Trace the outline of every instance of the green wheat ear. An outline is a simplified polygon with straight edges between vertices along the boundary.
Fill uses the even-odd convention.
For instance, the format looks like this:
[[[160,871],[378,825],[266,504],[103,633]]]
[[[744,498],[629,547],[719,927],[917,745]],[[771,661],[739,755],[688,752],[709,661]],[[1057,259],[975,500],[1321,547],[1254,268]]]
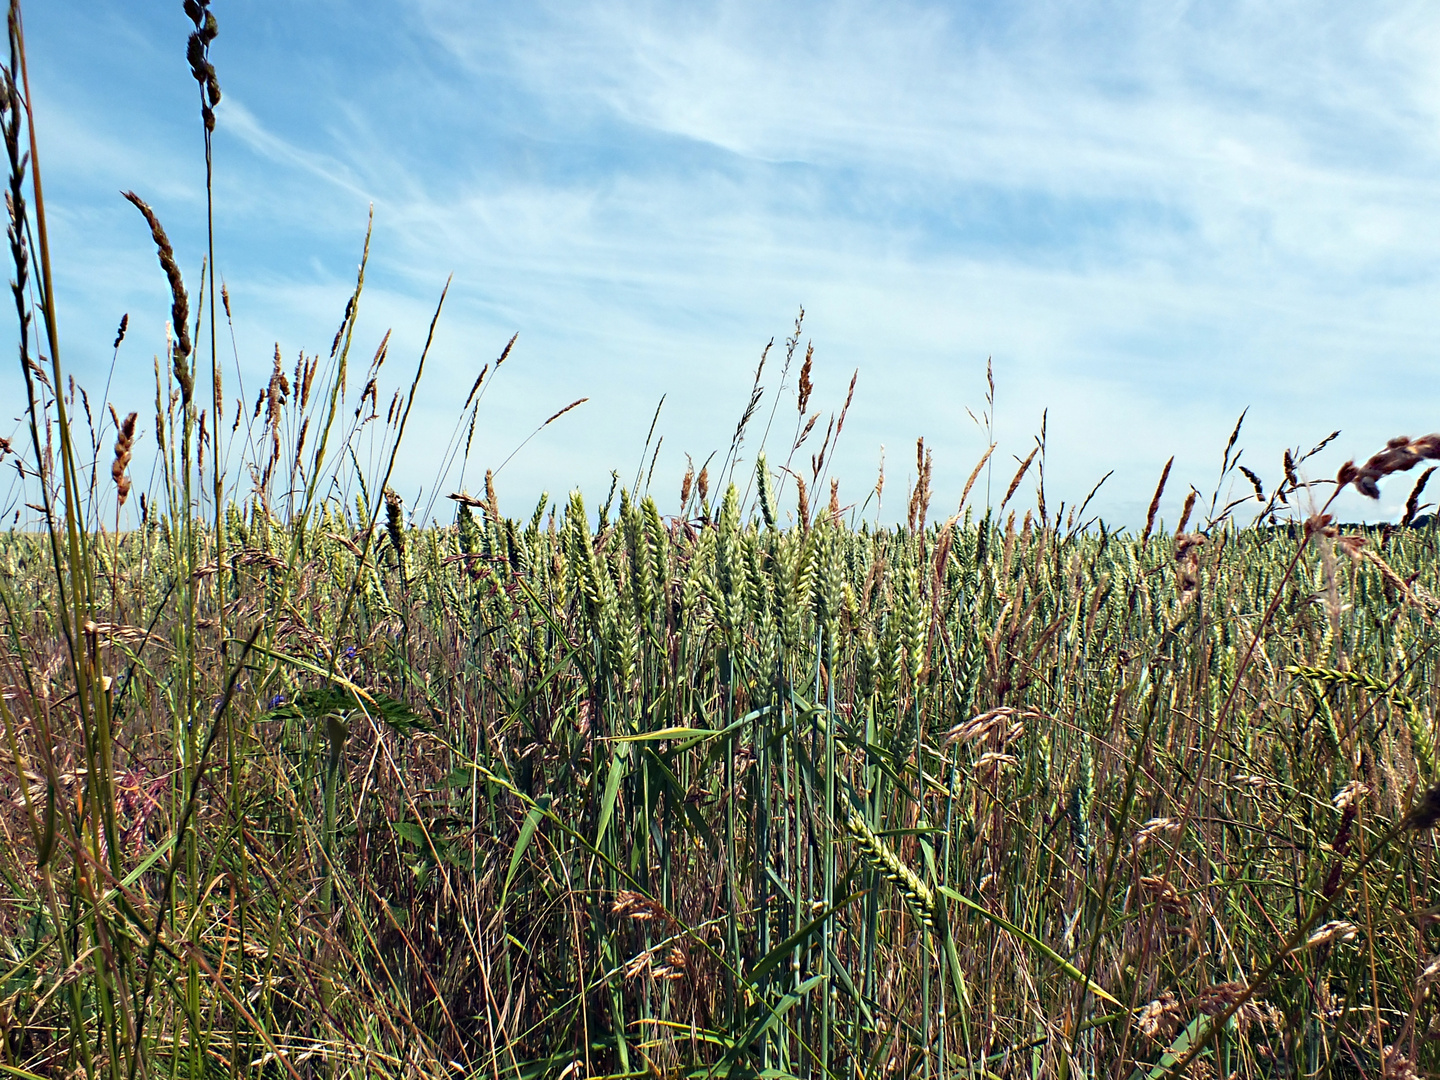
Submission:
[[[1285,668],[1289,674],[1323,685],[1346,685],[1355,686],[1377,695],[1386,697],[1403,713],[1407,727],[1411,735],[1412,747],[1425,779],[1433,779],[1435,774],[1435,748],[1430,726],[1419,706],[1408,696],[1382,679],[1364,672],[1300,665],[1293,665]]]
[[[756,469],[759,505],[761,510],[762,516],[768,528],[774,528],[776,523],[775,504],[775,498],[766,456],[763,451],[757,456]]]
[[[933,928],[937,908],[934,894],[928,885],[887,846],[882,842],[860,815],[852,811],[849,816],[847,826],[868,862],[895,886],[911,909],[927,928]]]

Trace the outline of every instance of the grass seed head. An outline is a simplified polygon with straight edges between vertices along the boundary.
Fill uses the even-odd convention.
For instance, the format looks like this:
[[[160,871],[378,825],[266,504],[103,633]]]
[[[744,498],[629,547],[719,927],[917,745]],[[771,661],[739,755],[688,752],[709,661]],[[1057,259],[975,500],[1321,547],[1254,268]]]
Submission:
[[[402,500],[391,488],[385,488],[384,497],[386,516],[386,529],[398,562],[403,566],[405,543]]]
[[[192,349],[189,331],[189,315],[188,298],[172,246],[162,225],[150,206],[131,190],[123,194],[142,214],[150,228],[160,264],[167,277],[172,292],[172,309],[171,320],[175,338],[173,346],[173,361],[176,378],[180,385],[184,403],[188,404],[193,394],[193,381],[188,362]]]
[[[1339,810],[1344,811],[1363,800],[1370,792],[1369,786],[1359,780],[1350,780],[1335,795],[1332,800],[1333,805]]]
[[[1136,1028],[1142,1035],[1155,1040],[1166,1040],[1172,1035],[1182,1014],[1181,1003],[1174,993],[1166,991],[1158,998],[1149,1002],[1141,1008],[1136,1017]]]
[[[1174,817],[1156,817],[1147,821],[1137,833],[1134,846],[1137,853],[1152,843],[1157,842],[1164,837],[1178,835],[1181,830],[1181,822]]]
[[[807,350],[800,373],[797,398],[797,410],[800,415],[804,415],[814,388],[811,379],[811,374],[813,363],[813,343],[807,346]],[[815,420],[811,418],[812,426]]]
[[[1353,483],[1359,491],[1373,499],[1379,499],[1378,480],[1396,472],[1407,471],[1423,459],[1440,460],[1440,433],[1433,433],[1414,440],[1401,436],[1390,439],[1384,449],[1371,456],[1362,466],[1357,467],[1351,462],[1346,463],[1337,479],[1338,484]]]
[[[1332,920],[1315,929],[1306,940],[1303,948],[1308,949],[1318,948],[1336,941],[1351,941],[1356,937],[1359,931],[1355,924],[1342,920]]]
[[[1417,987],[1423,989],[1440,980],[1440,954],[1429,960],[1422,968],[1417,977],[1416,983]]]
[[[689,502],[695,477],[693,462],[687,453],[687,468],[682,480],[680,499],[682,510]]]
[[[131,490],[131,484],[127,472],[132,457],[135,431],[138,414],[132,411],[122,423],[117,424],[118,432],[111,469],[112,478],[116,486],[118,505],[123,506]]]
[[[1196,503],[1198,491],[1192,486],[1185,500],[1179,522],[1176,527],[1177,534],[1184,533]]]
[[[1425,790],[1420,799],[1408,814],[1405,820],[1406,827],[1418,831],[1424,831],[1433,828],[1440,819],[1440,784],[1433,784]]]
[[[1159,507],[1174,460],[1173,454],[1163,468],[1161,475],[1147,512],[1146,523],[1141,539],[1143,543],[1150,535],[1153,529]]]

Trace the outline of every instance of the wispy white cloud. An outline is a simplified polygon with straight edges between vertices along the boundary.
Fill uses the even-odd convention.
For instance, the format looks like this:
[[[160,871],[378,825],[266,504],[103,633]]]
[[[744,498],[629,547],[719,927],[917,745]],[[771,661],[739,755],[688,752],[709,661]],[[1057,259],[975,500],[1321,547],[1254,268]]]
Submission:
[[[722,152],[712,172],[741,171],[770,195],[742,190],[732,253],[767,229],[776,278],[803,283],[814,313],[831,287],[847,294],[845,330],[876,353],[889,341],[908,354],[881,431],[903,414],[944,424],[932,402],[899,401],[920,386],[966,394],[949,361],[961,349],[999,353],[1025,399],[1057,405],[1059,430],[1074,432],[1076,475],[1136,449],[1093,434],[1153,427],[1159,437],[1141,452],[1163,461],[1165,433],[1183,440],[1182,453],[1222,439],[1240,406],[1259,397],[1267,451],[1304,436],[1293,429],[1339,423],[1373,435],[1416,417],[1405,392],[1433,357],[1425,312],[1435,297],[1434,97],[1419,41],[1435,38],[1435,16],[1414,6],[1323,13],[1238,3],[1205,20],[1189,5],[1150,10],[1130,20],[1086,18],[1070,6],[1020,5],[998,19],[959,6],[850,5],[794,8],[778,20],[767,5],[609,5],[539,20],[509,36],[513,71],[536,96],[619,122],[635,138],[669,136]],[[653,172],[638,184],[674,184],[673,199],[642,197],[633,204],[679,210],[701,232],[733,206],[685,196],[706,183]],[[469,49],[482,28],[433,24],[457,55],[494,64],[493,51]],[[1083,416],[1063,416],[1077,386],[1102,387]],[[1148,476],[1124,478],[1133,507]],[[1385,375],[1364,370],[1383,356]]]
[[[320,181],[327,187],[338,189],[361,199],[370,197],[364,181],[355,176],[354,171],[348,164],[330,154],[304,148],[279,136],[270,130],[241,102],[231,99],[225,108],[226,131],[233,132],[250,151],[263,160],[283,168],[292,169]],[[322,199],[332,193],[328,192],[317,193]]]
[[[516,328],[522,341],[482,449],[497,461],[564,399],[593,398],[508,466],[501,493],[516,502],[578,483],[601,497],[611,467],[631,475],[656,397],[668,391],[659,475],[678,476],[684,456],[727,445],[763,338],[783,334],[803,301],[829,406],[857,366],[861,385],[836,468],[850,496],[871,482],[880,443],[900,468],[921,433],[938,448],[938,501],[952,501],[984,442],[965,410],[980,411],[985,356],[995,355],[1003,449],[1022,455],[1048,405],[1051,501],[1079,498],[1108,467],[1118,471],[1096,503],[1108,516],[1141,516],[1162,462],[1177,453],[1172,503],[1211,478],[1235,415],[1249,404],[1246,460],[1274,479],[1281,449],[1345,428],[1334,460],[1367,454],[1389,435],[1438,426],[1417,386],[1434,370],[1433,312],[1440,287],[1440,78],[1434,71],[1440,16],[1422,4],[1172,3],[1155,5],[831,3],[464,5],[376,0],[344,13],[322,6],[225,22],[221,140],[222,265],[242,313],[241,354],[262,368],[277,336],[291,349],[326,339],[347,288],[367,204],[377,207],[368,328],[395,323],[416,352],[443,275],[456,274],[406,482],[417,488],[452,423],[453,394]],[[106,85],[97,75],[66,96],[60,165],[81,208],[88,174],[78,149],[107,124]],[[133,120],[126,139],[95,139],[105,180],[194,155],[165,124]],[[140,295],[101,274],[85,304],[99,312]],[[75,248],[110,219],[75,210]],[[190,180],[163,195],[192,215],[197,191]],[[66,286],[78,300],[88,287],[79,273]]]

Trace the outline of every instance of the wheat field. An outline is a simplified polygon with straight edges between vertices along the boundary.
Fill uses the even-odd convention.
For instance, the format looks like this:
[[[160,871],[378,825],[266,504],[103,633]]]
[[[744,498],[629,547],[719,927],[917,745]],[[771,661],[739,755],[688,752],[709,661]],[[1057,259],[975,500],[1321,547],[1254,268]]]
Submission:
[[[64,370],[17,6],[11,5],[9,62],[0,78],[20,362],[29,394],[21,436],[0,443],[38,517],[0,536],[0,1075],[18,1077],[1119,1077],[1421,1077],[1440,1066],[1436,747],[1437,529],[1421,500],[1433,467],[1419,473],[1402,523],[1343,527],[1327,512],[1334,495],[1440,459],[1440,436],[1401,439],[1322,483],[1303,479],[1319,450],[1288,452],[1273,484],[1238,463],[1236,424],[1211,498],[1191,491],[1176,527],[1157,521],[1168,464],[1143,529],[1111,529],[1078,506],[1046,507],[1042,436],[993,506],[977,489],[985,451],[954,514],[931,507],[932,456],[919,443],[902,524],[879,514],[884,474],[848,505],[828,464],[852,398],[826,425],[809,408],[814,359],[796,330],[775,357],[786,436],[765,425],[760,378],[720,465],[614,483],[603,502],[544,495],[512,515],[486,481],[428,516],[391,485],[425,356],[389,384],[388,341],[356,341],[365,264],[328,353],[274,358],[255,402],[228,402],[213,342],[231,315],[209,261],[189,289],[157,214],[135,194],[172,294],[173,340],[156,365],[154,420],[93,400]],[[186,2],[194,27],[188,55],[208,139],[221,91],[207,52],[217,27],[205,1]],[[511,341],[476,381],[456,421],[452,450],[464,448]],[[134,474],[137,439],[157,448],[149,484]]]

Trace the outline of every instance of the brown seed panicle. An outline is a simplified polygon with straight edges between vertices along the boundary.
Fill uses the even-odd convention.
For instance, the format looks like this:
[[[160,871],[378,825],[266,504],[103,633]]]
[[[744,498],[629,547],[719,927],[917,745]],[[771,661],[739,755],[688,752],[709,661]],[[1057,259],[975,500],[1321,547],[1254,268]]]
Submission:
[[[1433,433],[1414,440],[1405,435],[1390,439],[1384,449],[1371,456],[1363,465],[1356,467],[1353,462],[1347,462],[1341,469],[1337,478],[1337,484],[1353,483],[1360,492],[1373,499],[1379,499],[1378,480],[1396,472],[1407,471],[1422,460],[1440,460],[1440,433]]]
[[[1183,831],[1182,823],[1173,817],[1157,817],[1148,820],[1138,831],[1134,843],[1134,850],[1137,854],[1149,846],[1177,836]]]
[[[917,440],[916,449],[917,477],[908,508],[908,526],[911,533],[923,532],[931,496],[931,481],[933,466],[933,453],[926,449],[923,437]]]
[[[1181,516],[1176,529],[1177,534],[1183,534],[1188,524],[1198,496],[1198,491],[1192,486],[1183,505]]]
[[[1353,941],[1359,933],[1359,929],[1355,924],[1342,920],[1331,920],[1316,928],[1308,937],[1306,941],[1297,951],[1319,948],[1337,941]]]
[[[1196,1010],[1208,1016],[1220,1015],[1240,1001],[1239,1008],[1234,1012],[1234,1017],[1242,1032],[1252,1023],[1269,1023],[1274,1027],[1283,1022],[1276,1010],[1265,1002],[1253,996],[1246,998],[1251,988],[1242,982],[1227,982],[1202,988],[1191,1002]]]
[[[1165,464],[1147,512],[1146,524],[1142,537],[1142,542],[1149,537],[1153,529],[1159,507],[1174,461],[1173,454]]]
[[[1177,1026],[1183,1011],[1182,1004],[1173,992],[1166,991],[1158,998],[1147,1003],[1136,1016],[1136,1028],[1143,1035],[1150,1039],[1161,1040],[1170,1038]]]
[[[487,469],[484,482],[485,500],[482,505],[490,524],[498,526],[502,524],[499,510],[497,494],[494,485],[493,470]]]
[[[1383,1077],[1387,1080],[1421,1080],[1426,1074],[1417,1068],[1396,1045],[1385,1046],[1383,1058]]]
[[[674,924],[674,920],[660,903],[637,892],[629,890],[622,890],[617,893],[611,909],[612,915],[637,921],[659,921],[668,925]]]
[[[797,406],[799,414],[804,415],[813,391],[813,384],[811,378],[811,373],[813,365],[813,344],[807,346],[807,351],[800,371],[797,395]]]
[[[404,577],[405,555],[405,538],[402,500],[392,489],[386,488],[383,493],[386,515],[386,529],[403,580]]]
[[[137,412],[130,412],[123,422],[119,422],[117,417],[117,439],[114,449],[114,458],[111,469],[112,478],[116,486],[118,505],[123,506],[128,497],[132,485],[127,475],[127,471],[132,457],[137,417]],[[110,410],[114,416],[113,405]]]
[[[975,743],[983,747],[992,746],[1001,749],[1009,742],[1019,738],[1024,732],[1024,716],[1009,706],[1000,706],[955,725],[949,732],[945,741],[947,746],[956,742]]]
[[[1419,501],[1431,476],[1437,471],[1433,465],[1420,474],[1407,500],[1405,512],[1401,521],[1402,525],[1408,527],[1413,525],[1420,509]]]
[[[695,477],[695,472],[693,466],[693,462],[689,460],[689,456],[687,453],[687,469],[682,479],[680,498],[682,509],[689,503],[691,492]]]
[[[164,229],[150,206],[131,190],[123,194],[142,214],[150,228],[160,264],[168,279],[172,295],[172,325],[176,336],[173,351],[174,371],[181,388],[183,403],[188,404],[193,394],[193,380],[188,363],[192,347],[188,327],[189,315],[188,298],[172,246]]]
[[[1207,541],[1203,533],[1179,533],[1174,540],[1175,547],[1174,560],[1176,568],[1176,581],[1182,604],[1189,603],[1195,596],[1199,586],[1199,565],[1201,548]]]
[[[1039,451],[1038,445],[1024,460],[1020,462],[1020,467],[1011,482],[1000,504],[997,512],[1002,511],[1016,491]]]
[[[1440,784],[1434,784],[1425,790],[1420,799],[1407,815],[1405,821],[1406,827],[1418,831],[1424,831],[1434,827],[1440,820]]]

